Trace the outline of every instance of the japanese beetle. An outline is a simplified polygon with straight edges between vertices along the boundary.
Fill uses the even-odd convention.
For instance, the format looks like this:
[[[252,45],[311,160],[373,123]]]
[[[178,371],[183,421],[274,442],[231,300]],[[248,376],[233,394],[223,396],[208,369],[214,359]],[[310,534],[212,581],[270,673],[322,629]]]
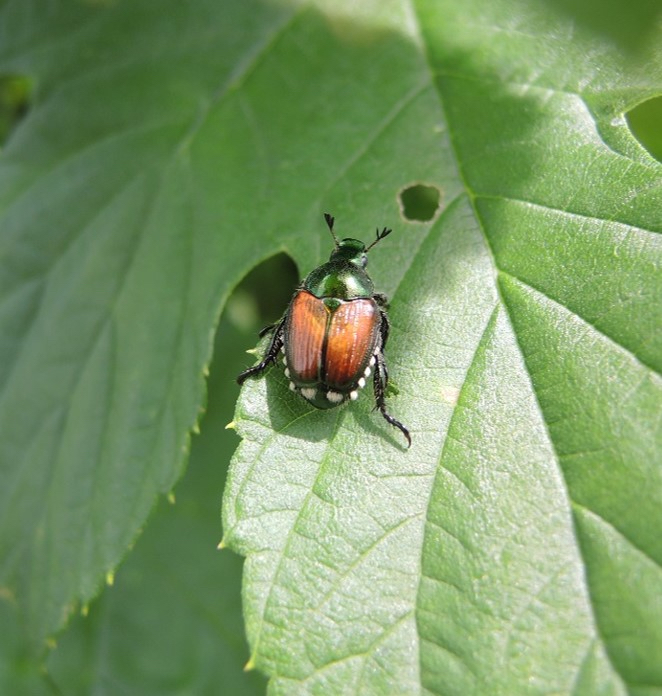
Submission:
[[[390,325],[386,311],[387,297],[374,291],[373,283],[366,271],[368,251],[393,230],[385,228],[377,231],[376,238],[369,246],[358,240],[349,238],[339,241],[334,231],[334,218],[326,212],[324,217],[336,245],[328,261],[311,272],[296,291],[283,317],[275,324],[267,327],[260,332],[261,337],[271,332],[272,336],[262,361],[238,375],[237,382],[241,384],[250,376],[261,374],[270,364],[275,362],[280,350],[284,354],[285,374],[290,380],[290,389],[297,392],[314,406],[321,409],[333,408],[348,400],[356,400],[372,371],[376,407],[388,423],[399,429],[411,447],[411,437],[406,427],[386,411],[385,401],[388,373],[383,352],[387,342]]]

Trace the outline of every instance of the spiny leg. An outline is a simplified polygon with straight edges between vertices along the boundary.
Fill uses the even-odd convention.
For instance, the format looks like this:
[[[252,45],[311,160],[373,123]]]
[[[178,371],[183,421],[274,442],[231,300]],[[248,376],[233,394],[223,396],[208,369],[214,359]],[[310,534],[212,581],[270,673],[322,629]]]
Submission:
[[[284,318],[276,325],[266,327],[260,333],[260,338],[273,329],[274,332],[268,347],[264,354],[263,358],[260,363],[242,372],[237,378],[237,382],[241,385],[248,377],[259,374],[265,370],[270,364],[275,362],[279,352],[283,345],[283,334]]]
[[[381,357],[381,367],[383,374],[383,387],[385,392],[388,386],[389,378],[388,371],[383,353],[388,340],[390,329],[390,322],[387,314],[384,310],[380,310],[381,317],[380,330],[380,345],[379,354]],[[376,359],[379,360],[379,356],[375,355]]]
[[[389,301],[387,296],[383,293],[376,293],[372,295],[375,301],[381,308],[388,309]],[[384,313],[382,313],[382,319],[384,319]]]
[[[411,445],[411,438],[408,429],[401,423],[386,411],[385,398],[385,392],[386,384],[388,379],[386,365],[383,355],[380,350],[375,356],[376,360],[374,374],[374,387],[376,406],[386,421],[401,431],[405,437],[408,443],[409,448]]]

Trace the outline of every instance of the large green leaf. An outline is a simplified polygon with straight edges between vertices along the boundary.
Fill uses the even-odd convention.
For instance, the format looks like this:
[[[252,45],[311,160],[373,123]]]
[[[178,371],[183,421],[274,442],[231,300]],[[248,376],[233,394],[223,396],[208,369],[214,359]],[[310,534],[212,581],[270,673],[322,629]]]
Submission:
[[[2,3],[0,71],[33,76],[36,85],[32,111],[14,132],[0,161],[1,256],[0,299],[0,570],[5,593],[18,598],[34,637],[40,638],[59,628],[80,600],[86,603],[132,542],[159,492],[169,491],[181,471],[190,430],[198,416],[210,340],[222,300],[254,260],[260,239],[248,243],[241,220],[247,212],[259,226],[265,216],[251,205],[256,193],[230,166],[233,151],[245,163],[254,144],[254,128],[236,113],[247,107],[241,86],[264,51],[292,15],[292,10],[239,2],[226,5],[136,2],[90,4],[16,1]]]
[[[60,637],[46,664],[46,672],[59,693],[68,695],[97,693],[165,696],[169,694],[215,694],[222,683],[224,693],[251,696],[265,692],[261,674],[242,671],[248,656],[244,635],[240,599],[241,559],[230,552],[219,553],[215,548],[218,543],[218,492],[224,484],[226,469],[218,463],[229,459],[235,442],[224,427],[231,415],[236,394],[224,384],[225,373],[219,369],[222,364],[238,370],[241,358],[236,344],[245,339],[224,320],[215,350],[209,387],[209,398],[200,436],[192,441],[190,461],[185,477],[176,487],[174,501],[161,500],[146,530],[115,577],[113,586],[89,606],[89,614],[73,619],[66,633]],[[227,353],[234,348],[234,358],[227,364]]]
[[[243,442],[233,462],[224,508],[227,541],[248,556],[245,580],[247,626],[255,664],[272,675],[272,692],[442,693],[662,693],[662,549],[658,523],[662,500],[659,416],[662,399],[662,278],[660,274],[662,170],[640,147],[625,127],[624,110],[662,89],[662,64],[646,53],[634,55],[549,8],[510,1],[475,2],[418,2],[396,22],[422,52],[420,70],[429,80],[417,141],[440,158],[422,175],[446,190],[446,207],[419,247],[380,249],[372,259],[378,284],[392,295],[390,360],[400,392],[391,409],[412,428],[414,447],[402,453],[398,436],[369,412],[370,400],[330,417],[287,399],[283,377],[275,374],[246,388],[235,417]],[[367,157],[387,158],[403,138],[395,130],[412,117],[405,111],[393,117],[388,134],[370,146]]]
[[[649,96],[662,93],[659,12],[643,0],[628,3],[625,34],[594,9],[579,13],[565,0],[302,2],[135,0],[101,2],[4,0],[0,5],[0,72],[33,78],[33,110],[13,133],[0,159],[0,592],[15,599],[34,638],[58,630],[78,602],[87,602],[133,541],[159,492],[168,492],[179,475],[199,410],[212,331],[227,293],[255,262],[285,248],[306,272],[329,252],[320,212],[334,212],[340,234],[368,238],[376,225],[391,225],[395,232],[371,254],[370,267],[378,287],[392,297],[389,365],[399,391],[388,406],[413,431],[412,449],[374,412],[367,395],[349,408],[316,413],[292,394],[278,369],[246,386],[234,420],[242,438],[225,495],[225,541],[246,555],[244,598],[252,663],[272,676],[272,692],[451,693],[656,693],[662,690],[662,546],[656,528],[662,497],[659,425],[662,359],[660,253],[662,169],[630,134],[623,113]],[[398,220],[397,195],[403,186],[421,180],[442,190],[442,211],[430,225]]]

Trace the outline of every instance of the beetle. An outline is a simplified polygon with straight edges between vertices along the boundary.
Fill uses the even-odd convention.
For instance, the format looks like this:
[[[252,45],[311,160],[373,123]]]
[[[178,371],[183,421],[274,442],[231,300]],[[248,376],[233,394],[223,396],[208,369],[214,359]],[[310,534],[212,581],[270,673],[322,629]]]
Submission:
[[[393,231],[387,228],[377,229],[375,240],[367,248],[362,241],[350,238],[339,240],[334,231],[335,218],[325,212],[324,217],[335,244],[329,260],[311,272],[295,292],[283,317],[260,332],[260,338],[271,333],[271,339],[261,361],[238,375],[237,381],[240,385],[249,377],[263,373],[282,351],[290,389],[298,393],[316,408],[323,409],[333,408],[349,400],[356,400],[368,377],[373,374],[375,406],[387,422],[401,431],[410,447],[411,439],[408,429],[386,411],[385,396],[389,378],[384,353],[390,330],[386,295],[374,292],[374,284],[366,271],[368,251]]]

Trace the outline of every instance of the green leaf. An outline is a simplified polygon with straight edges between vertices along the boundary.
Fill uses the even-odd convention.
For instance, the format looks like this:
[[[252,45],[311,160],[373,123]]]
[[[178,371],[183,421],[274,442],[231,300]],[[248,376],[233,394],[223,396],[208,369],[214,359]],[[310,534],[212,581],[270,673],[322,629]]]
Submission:
[[[350,407],[316,413],[289,391],[280,369],[245,386],[234,418],[243,440],[234,459],[224,501],[225,540],[245,555],[244,609],[252,663],[269,675],[271,693],[502,693],[652,694],[662,691],[661,543],[656,528],[662,497],[659,432],[662,295],[660,256],[662,169],[630,134],[624,113],[662,90],[659,11],[643,0],[628,3],[625,32],[590,2],[579,12],[566,0],[303,2],[136,0],[0,1],[0,74],[27,77],[33,88],[30,112],[12,132],[0,160],[0,596],[12,598],[33,640],[53,634],[81,603],[86,604],[133,543],[158,493],[170,492],[187,456],[189,431],[198,418],[214,326],[228,293],[256,262],[285,249],[305,273],[325,258],[331,246],[320,213],[333,212],[341,235],[368,239],[379,224],[395,231],[369,258],[377,288],[391,296],[392,333],[386,356],[398,390],[388,407],[413,433],[412,449],[372,408],[369,394]],[[441,191],[441,209],[428,225],[399,218],[399,192],[418,182]],[[87,623],[77,620],[50,669],[64,687],[99,683],[67,677],[90,657],[78,643]],[[117,623],[92,616],[91,633],[109,625],[117,647],[121,639],[119,585],[100,600]],[[141,588],[128,586],[120,592],[136,620],[159,602],[168,616],[167,592],[139,609]],[[185,606],[177,617],[185,657],[194,625]],[[154,549],[176,534],[155,520]]]
[[[243,442],[233,461],[224,503],[226,539],[247,557],[244,596],[253,661],[272,676],[271,693],[523,693],[644,694],[661,692],[662,552],[657,522],[662,499],[659,415],[662,402],[662,278],[660,274],[662,170],[627,131],[623,112],[662,89],[662,64],[645,53],[633,55],[551,7],[509,1],[419,2],[392,20],[421,52],[419,70],[393,69],[389,82],[415,82],[409,71],[430,80],[413,148],[440,156],[419,178],[444,188],[444,210],[418,246],[409,230],[408,248],[394,246],[408,233],[401,224],[394,244],[370,257],[377,285],[391,294],[392,337],[387,355],[400,392],[389,408],[412,430],[413,448],[404,453],[397,435],[370,410],[370,398],[334,414],[316,412],[292,400],[277,370],[245,387],[235,417]],[[399,116],[384,137],[397,151]],[[381,141],[365,157],[382,157]]]
[[[25,634],[18,608],[11,597],[4,596],[0,602],[0,624],[2,628],[0,635],[0,693],[7,694],[38,696],[52,696],[53,692],[43,674],[40,666],[33,658],[30,652],[29,643]]]
[[[242,219],[255,193],[230,168],[233,144],[243,163],[254,146],[254,127],[236,115],[247,107],[241,85],[268,44],[292,16],[292,10],[239,2],[227,5],[136,2],[103,3],[16,1],[2,3],[0,72],[33,77],[33,108],[12,134],[0,161],[0,583],[17,600],[36,642],[58,629],[77,607],[88,602],[134,540],[159,492],[168,492],[180,474],[188,449],[188,431],[196,423],[203,394],[203,374],[211,352],[210,339],[224,298],[254,261],[257,246],[246,241]],[[276,245],[261,242],[262,254]],[[240,190],[245,202],[233,208]],[[265,215],[254,210],[256,224]]]
[[[239,370],[241,360],[238,344],[247,338],[223,320],[214,353],[207,408],[200,437],[193,439],[188,471],[175,490],[172,501],[161,500],[142,537],[108,589],[89,606],[89,615],[76,617],[49,656],[46,665],[48,677],[61,694],[119,693],[150,694],[216,693],[219,683],[228,694],[249,695],[264,693],[264,680],[257,672],[247,673],[242,669],[249,657],[244,637],[240,598],[241,559],[228,550],[218,552],[218,493],[224,485],[226,469],[217,465],[230,457],[236,438],[224,427],[233,411],[235,393],[225,388],[222,365]],[[236,357],[227,364],[227,352],[233,352]]]

